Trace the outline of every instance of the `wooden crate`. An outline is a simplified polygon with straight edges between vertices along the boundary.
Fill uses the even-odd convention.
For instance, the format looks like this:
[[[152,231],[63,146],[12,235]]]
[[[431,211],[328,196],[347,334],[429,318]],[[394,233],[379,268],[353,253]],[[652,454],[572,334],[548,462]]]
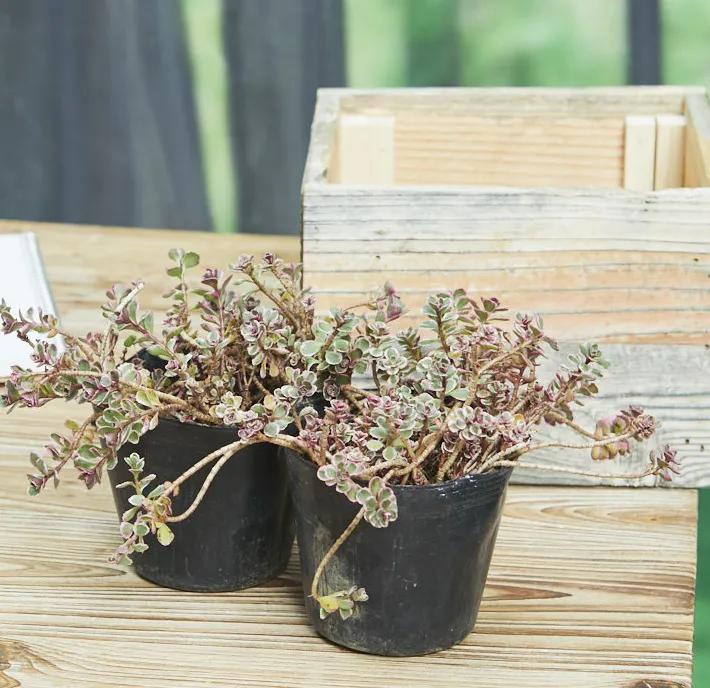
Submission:
[[[549,332],[564,342],[602,341],[614,367],[601,399],[586,412],[590,416],[637,402],[666,420],[658,441],[679,447],[685,466],[678,486],[710,485],[705,456],[710,454],[710,353],[706,350],[710,342],[710,110],[705,89],[693,87],[633,87],[605,89],[480,89],[322,90],[319,94],[303,186],[302,250],[306,278],[323,307],[354,304],[387,279],[394,283],[412,311],[403,324],[415,324],[419,308],[431,291],[463,287],[475,294],[497,295],[512,311],[541,313]],[[550,452],[546,460],[589,468],[592,459]],[[516,471],[519,481],[539,480],[542,475]],[[623,467],[633,473],[644,457],[637,455]],[[546,482],[570,481],[545,474]]]

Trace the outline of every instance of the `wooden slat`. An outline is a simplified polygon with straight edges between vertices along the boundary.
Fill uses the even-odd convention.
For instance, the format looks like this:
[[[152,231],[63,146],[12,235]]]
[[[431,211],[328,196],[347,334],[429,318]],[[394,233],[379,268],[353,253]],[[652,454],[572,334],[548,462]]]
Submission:
[[[584,427],[593,428],[598,418],[613,417],[618,410],[633,405],[642,407],[659,420],[661,427],[650,441],[634,448],[632,455],[615,462],[594,462],[587,452],[551,449],[528,455],[531,461],[559,467],[571,466],[605,474],[630,474],[642,472],[647,464],[649,451],[669,444],[677,450],[681,465],[680,474],[671,482],[650,478],[639,481],[624,481],[572,476],[561,473],[520,470],[515,471],[515,481],[523,484],[576,485],[655,485],[667,488],[687,488],[710,487],[710,419],[706,413],[710,400],[710,356],[705,346],[605,345],[603,351],[611,366],[599,384],[600,392],[597,398],[585,402],[584,408],[575,411],[576,418]],[[541,380],[549,379],[551,372],[577,347],[562,345],[560,354],[554,354],[541,366]],[[562,427],[543,427],[540,436],[541,440],[572,440],[575,436]]]
[[[372,184],[385,185],[394,183],[395,152],[394,145],[395,118],[391,116],[380,117],[357,115],[345,115],[339,118],[338,139],[338,162],[339,166],[338,181],[344,184]]]
[[[688,125],[686,141],[685,164],[685,173],[684,186],[689,187],[710,187],[710,105],[706,95],[689,95],[686,104],[686,113],[688,120]]]
[[[357,303],[361,296],[388,280],[411,292],[413,309],[431,289],[466,287],[477,293],[499,293],[511,309],[543,313],[555,337],[571,340],[595,338],[611,342],[706,344],[710,325],[710,304],[707,286],[710,279],[710,194],[702,190],[678,190],[652,194],[539,190],[400,187],[364,190],[315,185],[306,189],[304,204],[304,259],[307,280],[327,307],[347,293],[347,303]]]
[[[320,93],[339,100],[342,112],[366,114],[374,109],[391,113],[442,113],[497,116],[510,116],[512,112],[522,115],[546,115],[552,117],[610,117],[640,114],[683,114],[686,95],[705,94],[705,88],[697,86],[638,86],[634,87],[609,87],[576,89],[531,87],[477,88],[418,88],[396,89],[321,89]]]
[[[339,164],[337,158],[337,125],[340,109],[340,102],[339,89],[318,89],[309,145],[302,182],[305,184],[329,181],[335,181],[337,177]]]
[[[686,127],[687,121],[685,115],[659,115],[656,119],[656,136],[655,177],[654,188],[660,190],[672,188],[679,188],[683,186]]]
[[[560,341],[599,341],[614,345],[609,352],[616,363],[607,383],[609,392],[583,414],[588,423],[630,403],[640,403],[668,423],[656,440],[677,447],[687,465],[678,486],[710,485],[710,426],[703,421],[710,394],[710,368],[706,375],[710,325],[710,193],[703,190],[676,190],[651,194],[449,187],[397,187],[367,190],[313,184],[305,187],[303,251],[306,279],[318,297],[319,308],[360,303],[366,294],[388,280],[398,287],[412,313],[401,320],[402,326],[416,326],[418,309],[431,291],[463,287],[478,295],[497,295],[511,311],[542,313],[547,330]],[[595,465],[584,453],[549,453],[539,458],[580,468],[612,469],[610,465]],[[570,476],[536,473],[518,479],[570,483]],[[626,473],[636,472],[646,454],[621,464]]]
[[[656,136],[656,118],[652,116],[627,116],[625,124],[624,159],[624,178],[623,187],[628,190],[641,191],[652,191],[654,187]]]
[[[604,688],[656,685],[690,687],[692,665],[693,594],[695,577],[696,493],[692,491],[511,487],[476,630],[457,648],[427,657],[388,660],[343,650],[318,638],[306,622],[296,560],[281,577],[266,585],[242,592],[206,595],[165,590],[141,580],[126,568],[106,563],[106,557],[119,542],[116,517],[106,484],[87,492],[79,481],[67,480],[59,489],[31,499],[24,494],[27,452],[64,417],[66,407],[47,407],[0,418],[0,685],[40,688],[151,688],[157,685],[274,687],[349,686],[505,688],[515,685]]]
[[[449,115],[443,104],[441,114],[398,113],[396,123],[395,154],[395,179],[397,184],[504,185],[510,186],[595,187],[619,188],[623,182],[624,118],[552,118],[543,115],[531,117],[510,115],[504,117]]]

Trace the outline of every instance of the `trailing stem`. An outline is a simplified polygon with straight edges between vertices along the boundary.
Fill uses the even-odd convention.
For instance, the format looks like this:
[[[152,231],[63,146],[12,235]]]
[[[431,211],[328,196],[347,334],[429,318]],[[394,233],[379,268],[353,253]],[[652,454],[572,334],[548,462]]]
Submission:
[[[327,565],[338,550],[343,544],[354,530],[363,518],[365,514],[365,507],[362,507],[347,527],[330,548],[319,564],[314,575],[311,586],[311,595],[316,601],[320,602],[322,598],[318,594],[318,586],[324,570]]]

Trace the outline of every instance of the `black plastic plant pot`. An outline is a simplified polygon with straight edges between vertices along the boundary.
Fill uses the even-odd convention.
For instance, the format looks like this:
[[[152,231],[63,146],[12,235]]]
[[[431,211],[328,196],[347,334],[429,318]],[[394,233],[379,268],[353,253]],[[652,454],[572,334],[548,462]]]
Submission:
[[[187,591],[210,592],[231,591],[254,586],[277,576],[285,569],[291,553],[294,536],[293,513],[288,487],[285,461],[274,445],[256,444],[243,449],[226,462],[210,486],[203,501],[192,515],[184,521],[170,524],[175,536],[171,545],[162,546],[151,536],[145,539],[150,546],[144,553],[132,555],[134,570],[143,578],[163,586]],[[128,499],[132,493],[131,488],[116,489],[116,485],[133,479],[123,458],[135,451],[145,459],[145,474],[154,473],[157,477],[151,487],[176,478],[206,455],[238,439],[236,430],[224,427],[211,427],[161,418],[157,427],[142,437],[137,445],[127,444],[119,451],[120,459],[115,469],[109,472],[115,503],[119,516],[130,507]],[[183,483],[172,501],[174,514],[180,514],[192,504],[211,467],[211,463]]]
[[[382,530],[361,522],[326,566],[319,585],[319,594],[332,593],[356,585],[366,589],[370,600],[356,604],[355,614],[344,621],[337,612],[321,620],[318,603],[310,596],[311,583],[322,558],[358,512],[359,507],[318,479],[315,465],[290,450],[285,450],[296,517],[296,527],[307,612],[311,623],[319,634],[340,645],[356,650],[379,655],[406,656],[433,653],[453,646],[466,637],[474,627],[493,551],[511,470],[507,468],[480,475],[468,476],[438,485],[393,487],[398,503],[398,518]]]

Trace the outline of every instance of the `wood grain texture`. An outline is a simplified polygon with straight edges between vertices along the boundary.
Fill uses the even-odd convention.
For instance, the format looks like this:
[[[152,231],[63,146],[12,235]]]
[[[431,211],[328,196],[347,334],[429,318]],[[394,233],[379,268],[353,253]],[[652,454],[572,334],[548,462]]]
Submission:
[[[338,127],[338,182],[345,184],[372,184],[385,185],[394,183],[395,137],[395,118],[390,116],[378,117],[355,115],[345,115],[339,118]]]
[[[520,115],[545,115],[551,117],[579,116],[586,117],[609,117],[642,114],[683,114],[686,95],[705,95],[706,89],[698,86],[642,86],[638,87],[565,88],[515,87],[491,88],[417,88],[395,89],[320,89],[324,95],[339,100],[342,112],[367,113],[373,109],[393,113],[404,112],[466,114],[509,116],[513,113]]]
[[[607,347],[614,366],[608,382],[609,396],[594,402],[583,416],[592,426],[595,420],[631,403],[643,405],[667,424],[656,440],[674,445],[685,461],[684,475],[676,485],[690,487],[710,485],[710,442],[710,425],[705,421],[710,391],[710,337],[710,193],[706,190],[677,190],[646,194],[641,193],[454,187],[398,187],[365,189],[313,183],[304,187],[303,252],[306,278],[319,299],[319,308],[360,303],[367,294],[389,279],[399,289],[411,313],[400,321],[403,327],[417,325],[419,309],[432,291],[463,287],[475,295],[496,295],[513,312],[542,313],[547,331],[563,342],[602,341]],[[588,470],[619,472],[619,466],[596,464],[585,453],[548,451],[538,461]],[[518,472],[515,480],[565,484],[596,482],[560,474]],[[625,474],[641,472],[647,453],[621,463]]]
[[[0,418],[0,685],[34,688],[126,688],[224,686],[309,688],[315,686],[508,688],[524,684],[541,688],[630,688],[644,685],[689,688],[691,679],[696,527],[696,492],[638,489],[511,487],[476,630],[459,647],[428,657],[399,659],[371,657],[344,650],[318,639],[306,621],[295,558],[284,575],[264,586],[240,592],[208,595],[170,591],[138,579],[130,569],[106,563],[106,557],[118,543],[117,522],[107,484],[88,492],[73,479],[35,499],[24,495],[28,452],[66,416],[66,406],[20,411]]]
[[[710,321],[710,192],[703,190],[672,190],[648,194],[627,192],[536,190],[472,187],[398,187],[365,189],[318,184],[304,188],[303,251],[306,278],[325,309],[335,302],[358,303],[362,296],[388,280],[399,286],[414,310],[431,290],[462,287],[479,294],[497,294],[512,311],[540,312],[553,335],[563,340],[598,339],[605,342],[707,344]]]
[[[710,407],[710,353],[705,347],[664,345],[604,345],[603,351],[611,366],[599,384],[600,393],[595,399],[586,401],[584,408],[575,411],[576,418],[584,427],[593,428],[599,418],[613,417],[618,410],[633,405],[642,407],[660,421],[660,428],[651,440],[634,448],[632,455],[610,462],[593,461],[587,451],[548,449],[528,454],[526,459],[532,462],[560,467],[572,467],[605,475],[628,475],[641,473],[647,467],[649,450],[669,444],[676,449],[681,462],[680,473],[671,483],[651,476],[642,480],[602,479],[533,470],[515,470],[514,482],[526,484],[571,485],[654,485],[666,488],[687,488],[710,487],[710,418],[706,410]],[[576,347],[568,344],[561,346],[560,354],[553,354],[541,365],[541,379],[546,382],[557,367]],[[579,441],[575,435],[562,426],[551,428],[546,426],[541,429],[539,441]]]
[[[654,189],[659,190],[683,187],[685,163],[685,145],[687,122],[685,115],[658,115],[656,119],[656,144]]]
[[[496,117],[481,115],[449,115],[442,104],[443,113],[436,114],[398,113],[396,120],[395,155],[395,183],[400,184],[434,184],[575,187],[595,187],[620,188],[623,181],[624,138],[624,118],[553,118],[543,115],[528,117],[514,114]]]
[[[692,94],[686,98],[686,114],[688,121],[688,125],[686,141],[685,166],[685,173],[684,186],[689,187],[710,187],[710,105],[707,94]]]
[[[623,187],[628,190],[639,191],[653,191],[654,185],[656,138],[656,118],[648,115],[638,115],[636,116],[627,116],[625,124],[624,159],[624,176]]]
[[[349,89],[319,88],[303,182],[304,186],[321,181],[337,181],[338,153],[336,132],[338,116],[355,115],[380,117],[395,116],[404,139],[423,132],[428,136],[441,136],[434,126],[427,126],[426,120],[433,117],[433,123],[443,117],[460,125],[468,121],[503,121],[517,118],[536,122],[538,129],[545,130],[544,119],[566,119],[574,121],[600,120],[586,128],[580,151],[591,156],[593,169],[599,168],[599,154],[588,146],[595,133],[610,128],[612,145],[602,143],[602,149],[616,161],[618,154],[613,143],[618,135],[616,122],[630,115],[684,114],[688,97],[705,98],[705,89],[701,87],[671,87],[636,87],[569,89],[549,88],[465,88]],[[577,159],[573,162],[578,172],[583,171],[588,163]],[[422,174],[421,170],[405,163],[404,168],[410,174]],[[620,184],[615,170],[613,187]],[[443,152],[439,164],[446,164]],[[544,139],[549,142],[550,136],[545,134]],[[596,134],[597,143],[603,139]]]

